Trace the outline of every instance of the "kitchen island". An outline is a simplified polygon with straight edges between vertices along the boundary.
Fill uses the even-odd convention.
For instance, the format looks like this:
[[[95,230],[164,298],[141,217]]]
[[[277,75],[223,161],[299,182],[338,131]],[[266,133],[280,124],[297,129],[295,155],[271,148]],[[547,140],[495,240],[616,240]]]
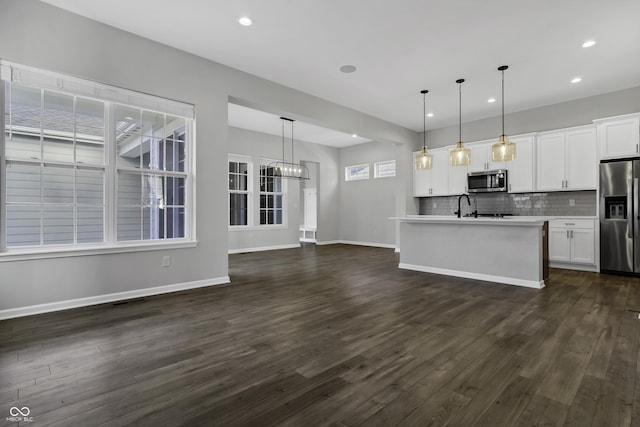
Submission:
[[[392,218],[399,221],[399,245],[400,259],[399,268],[541,289],[545,286],[545,280],[548,276],[547,257],[547,226],[545,217],[529,217],[521,216],[498,218],[458,218],[454,216],[417,215]]]

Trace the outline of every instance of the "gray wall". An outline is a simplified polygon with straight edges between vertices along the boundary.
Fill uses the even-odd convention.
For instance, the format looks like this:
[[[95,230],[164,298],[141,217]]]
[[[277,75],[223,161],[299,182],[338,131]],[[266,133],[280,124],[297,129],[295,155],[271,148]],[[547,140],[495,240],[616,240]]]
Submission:
[[[396,160],[397,150],[394,144],[382,142],[372,142],[340,149],[340,239],[345,241],[394,245],[396,240],[395,223],[388,218],[396,215],[396,198],[397,180],[402,181],[403,176],[391,178],[374,178],[374,162],[390,160]],[[370,171],[370,178],[366,180],[344,181],[344,170],[346,166],[369,163]]]
[[[618,91],[513,113],[505,115],[505,130],[508,135],[512,135],[558,129],[588,124],[592,124],[592,120],[625,114],[640,112],[640,86],[626,90]],[[464,143],[494,138],[498,138],[501,127],[501,118],[499,116],[461,124]],[[441,147],[455,144],[458,139],[458,124],[451,126],[427,131],[429,148]],[[419,141],[414,147],[416,151],[422,145]]]
[[[319,179],[315,183],[318,187],[318,242],[339,240],[339,226],[338,163],[338,148],[308,143],[295,140],[295,161],[304,160],[317,163],[319,167],[317,174]],[[306,181],[285,180],[288,187],[287,194],[288,219],[286,227],[261,229],[257,226],[247,230],[229,230],[229,250],[237,250],[296,244],[299,242],[299,226],[302,219],[300,188]],[[282,139],[276,136],[237,128],[229,127],[229,153],[252,157],[254,173],[253,186],[253,211],[255,216],[259,205],[259,190],[258,167],[261,158],[282,159]]]
[[[417,141],[417,134],[407,129],[274,83],[75,15],[35,0],[0,0],[0,57],[6,60],[193,104],[196,110],[197,232],[198,246],[193,248],[22,261],[0,261],[0,310],[186,282],[225,278],[228,273],[227,250],[227,204],[228,102],[231,98],[246,105],[350,133],[356,131],[361,135],[373,139],[413,144]],[[331,206],[331,200],[321,200],[325,212],[322,227],[336,230],[338,206]],[[163,255],[171,255],[171,268],[160,267]],[[328,240],[338,237],[336,231],[318,237]]]

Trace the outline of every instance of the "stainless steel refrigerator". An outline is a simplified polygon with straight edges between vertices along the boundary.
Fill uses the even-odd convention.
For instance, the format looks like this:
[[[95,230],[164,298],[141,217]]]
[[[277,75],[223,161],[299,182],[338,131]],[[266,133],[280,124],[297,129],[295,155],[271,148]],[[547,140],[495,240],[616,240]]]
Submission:
[[[639,187],[640,173],[640,160],[607,161],[600,164],[600,257],[601,271],[640,274],[640,213],[638,208],[640,195]]]

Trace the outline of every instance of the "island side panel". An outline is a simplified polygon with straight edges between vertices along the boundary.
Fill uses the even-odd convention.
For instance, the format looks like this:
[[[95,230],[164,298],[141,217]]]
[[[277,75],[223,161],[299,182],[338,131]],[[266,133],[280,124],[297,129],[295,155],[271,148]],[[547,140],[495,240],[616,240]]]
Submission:
[[[543,274],[542,225],[521,226],[478,224],[466,223],[462,224],[401,221],[400,228],[400,267],[463,277],[468,277],[510,284],[539,288],[544,287]]]

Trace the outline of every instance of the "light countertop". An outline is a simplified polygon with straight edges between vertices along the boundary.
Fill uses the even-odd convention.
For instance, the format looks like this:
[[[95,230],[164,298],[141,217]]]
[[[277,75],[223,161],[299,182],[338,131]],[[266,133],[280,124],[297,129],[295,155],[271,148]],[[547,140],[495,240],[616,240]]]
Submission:
[[[576,217],[552,216],[518,216],[492,217],[481,217],[477,218],[471,217],[465,217],[459,218],[453,215],[408,215],[404,217],[393,217],[389,218],[403,222],[428,223],[457,224],[464,225],[482,225],[527,226],[540,226],[546,221],[553,219],[559,219],[578,218]],[[595,219],[595,217],[579,217],[583,219]]]

